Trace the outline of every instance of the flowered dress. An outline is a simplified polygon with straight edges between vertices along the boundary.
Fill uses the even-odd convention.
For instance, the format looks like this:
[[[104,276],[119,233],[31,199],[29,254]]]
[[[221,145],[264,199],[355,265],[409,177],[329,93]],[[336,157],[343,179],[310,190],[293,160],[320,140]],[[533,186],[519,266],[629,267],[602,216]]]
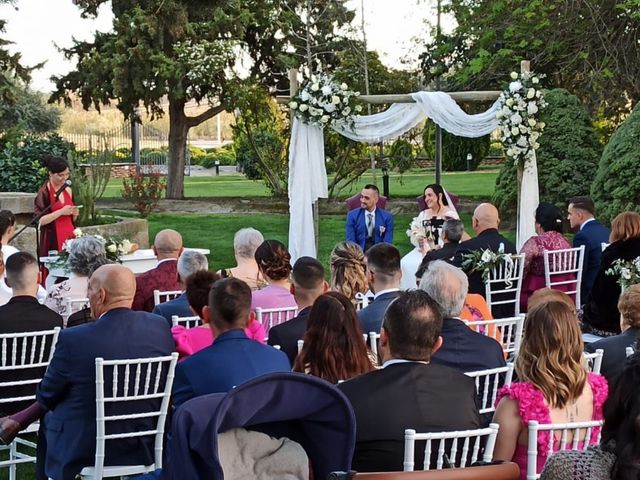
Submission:
[[[552,423],[549,407],[540,390],[532,384],[527,382],[522,382],[503,387],[499,390],[496,401],[496,407],[503,397],[508,397],[517,401],[519,415],[523,423],[523,428],[528,429],[528,421],[537,421],[542,424]],[[606,379],[599,374],[589,373],[587,379],[592,390],[593,398],[593,405],[592,420],[603,420],[602,407],[608,395],[608,385]],[[540,431],[538,435],[538,446],[537,471],[541,472],[547,459],[546,449],[549,442],[550,431]],[[518,464],[520,468],[520,480],[526,480],[527,460],[527,446],[518,444],[515,449],[512,461]],[[593,446],[598,443],[600,428],[594,428],[591,432],[591,436],[588,443]],[[558,450],[559,446],[557,440],[554,444],[554,450]]]

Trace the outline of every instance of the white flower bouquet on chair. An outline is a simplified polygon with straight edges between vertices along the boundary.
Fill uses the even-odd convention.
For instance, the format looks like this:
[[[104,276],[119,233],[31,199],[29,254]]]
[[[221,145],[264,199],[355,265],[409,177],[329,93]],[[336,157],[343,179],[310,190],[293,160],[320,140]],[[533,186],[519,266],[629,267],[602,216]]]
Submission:
[[[613,262],[612,267],[604,271],[608,275],[618,277],[617,282],[623,290],[632,285],[640,283],[640,257],[636,257],[634,260],[628,260],[618,259]]]
[[[487,249],[483,250],[477,250],[463,255],[462,269],[468,273],[481,272],[483,280],[486,283],[490,278],[491,272],[504,265],[505,281],[508,288],[511,288],[511,277],[515,274],[517,274],[514,261],[511,254],[504,253],[504,244],[501,243],[498,252]]]

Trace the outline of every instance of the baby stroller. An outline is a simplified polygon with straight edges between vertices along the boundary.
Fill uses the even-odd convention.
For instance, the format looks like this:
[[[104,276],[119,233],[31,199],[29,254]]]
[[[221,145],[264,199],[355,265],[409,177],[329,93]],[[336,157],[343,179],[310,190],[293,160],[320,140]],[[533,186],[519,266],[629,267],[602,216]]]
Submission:
[[[331,471],[349,471],[355,444],[355,417],[349,401],[334,385],[312,376],[295,373],[274,373],[258,377],[243,384],[226,394],[212,394],[192,399],[178,409],[173,419],[173,429],[167,459],[162,475],[162,479],[181,480],[193,480],[200,479],[221,480],[225,477],[218,457],[218,434],[239,427],[264,433],[276,438],[286,437],[300,444],[308,456],[314,480],[324,480]]]

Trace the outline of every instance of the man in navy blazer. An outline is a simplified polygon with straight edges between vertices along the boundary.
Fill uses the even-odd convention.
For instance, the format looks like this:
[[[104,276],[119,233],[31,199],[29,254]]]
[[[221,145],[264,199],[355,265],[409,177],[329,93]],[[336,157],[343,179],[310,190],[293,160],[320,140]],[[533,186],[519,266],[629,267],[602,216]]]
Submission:
[[[505,359],[501,345],[494,339],[476,332],[469,328],[459,317],[463,309],[468,287],[468,280],[466,275],[459,269],[441,260],[436,260],[429,263],[427,270],[423,274],[420,284],[420,289],[425,291],[439,304],[444,318],[441,332],[442,340],[442,347],[432,356],[432,362],[458,369],[464,372],[468,372],[495,368],[505,366]]]
[[[595,279],[600,267],[602,254],[602,243],[609,243],[610,230],[594,219],[595,209],[594,203],[589,196],[578,196],[570,199],[568,207],[568,218],[572,230],[577,231],[574,237],[573,244],[574,248],[584,245],[585,248],[581,290],[581,303],[586,303],[594,283]]]
[[[177,263],[177,277],[183,290],[185,289],[186,281],[189,276],[199,271],[208,270],[208,262],[206,256],[194,250],[184,250],[180,256]],[[194,316],[194,312],[190,308],[187,297],[185,292],[173,300],[161,303],[155,306],[152,313],[157,314],[164,317],[170,326],[172,326],[172,316],[176,315],[180,317]]]
[[[361,207],[350,211],[347,216],[346,225],[346,240],[359,244],[364,251],[368,250],[372,246],[379,243],[392,243],[394,226],[392,214],[380,208],[376,207],[379,196],[379,191],[376,185],[368,184],[363,189],[360,196]]]
[[[291,367],[286,354],[272,347],[248,338],[243,330],[253,319],[255,314],[251,310],[251,288],[241,280],[231,277],[217,281],[212,287],[209,296],[209,305],[203,308],[203,320],[212,327],[215,339],[211,346],[197,352],[178,364],[173,387],[173,403],[176,408],[187,400],[206,394],[226,392],[250,379],[266,373],[290,371]]]
[[[386,309],[389,305],[399,294],[402,274],[400,260],[400,254],[396,247],[387,243],[383,243],[374,246],[365,253],[366,263],[366,275],[371,291],[375,294],[374,299],[369,305],[358,312],[362,327],[364,333],[374,332],[379,333]]]
[[[84,466],[94,466],[96,429],[95,358],[101,357],[107,360],[162,356],[169,355],[174,349],[174,343],[168,326],[162,317],[145,312],[133,311],[131,307],[136,287],[135,277],[129,269],[121,265],[105,265],[96,270],[89,280],[88,293],[92,315],[97,321],[64,330],[60,333],[53,357],[36,392],[37,402],[48,410],[41,423],[38,450],[39,470],[44,460],[44,472],[47,477],[59,480],[74,479]],[[105,465],[122,465],[151,464],[154,460],[154,437],[148,436],[117,440],[107,444]],[[132,420],[138,424],[137,430],[155,429],[155,419]],[[125,413],[121,407],[114,406],[108,413],[113,414]],[[124,431],[113,425],[113,432]],[[157,399],[147,401],[156,403],[161,400]]]

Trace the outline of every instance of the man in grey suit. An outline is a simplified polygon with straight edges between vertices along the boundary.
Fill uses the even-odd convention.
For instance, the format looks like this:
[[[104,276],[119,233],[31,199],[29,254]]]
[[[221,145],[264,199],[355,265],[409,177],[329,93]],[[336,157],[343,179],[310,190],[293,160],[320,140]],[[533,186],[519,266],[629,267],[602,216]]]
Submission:
[[[371,290],[374,294],[374,300],[365,308],[358,312],[364,333],[374,332],[379,333],[384,315],[388,306],[399,294],[401,275],[400,254],[396,247],[387,243],[373,245],[365,254],[366,266],[366,276]]]

